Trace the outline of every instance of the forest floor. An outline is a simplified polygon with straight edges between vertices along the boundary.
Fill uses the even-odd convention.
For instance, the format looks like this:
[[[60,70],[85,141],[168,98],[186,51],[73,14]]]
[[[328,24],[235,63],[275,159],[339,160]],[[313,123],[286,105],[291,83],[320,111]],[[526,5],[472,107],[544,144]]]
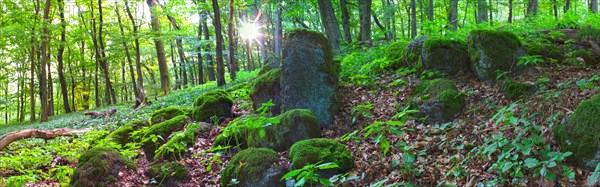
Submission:
[[[346,140],[343,136],[378,121],[390,121],[413,95],[413,90],[422,82],[418,74],[403,75],[394,73],[380,76],[374,85],[364,87],[356,86],[344,86],[340,88],[342,96],[341,109],[332,127],[323,131],[322,136],[340,140],[349,148],[353,155],[355,168],[344,176],[347,180],[341,186],[366,186],[374,184],[410,184],[420,186],[448,185],[453,186],[470,186],[479,185],[500,178],[511,178],[490,168],[498,161],[493,157],[486,157],[476,153],[488,146],[492,136],[501,133],[509,139],[516,137],[515,129],[507,125],[498,124],[496,116],[502,111],[515,116],[521,121],[528,121],[541,127],[542,136],[550,145],[551,150],[558,151],[558,147],[554,144],[551,131],[551,126],[564,124],[580,102],[600,93],[600,81],[590,79],[599,74],[600,68],[588,68],[563,65],[540,65],[510,79],[537,85],[535,92],[517,101],[512,100],[496,85],[481,82],[474,75],[447,77],[457,83],[458,90],[464,93],[467,105],[451,124],[434,124],[422,123],[409,118],[403,126],[404,133],[400,135],[389,133],[385,136],[392,146],[385,156],[376,137],[357,138]],[[190,152],[179,162],[189,167],[188,174],[181,186],[219,186],[220,173],[234,153],[230,152],[218,153],[204,152],[212,147],[212,142],[226,124],[224,122],[210,131],[200,134]],[[574,179],[568,179],[563,168],[557,167],[547,168],[558,175],[557,182],[552,182],[533,172],[525,172],[520,180],[511,183],[526,186],[589,186],[587,180],[592,172],[583,170],[567,165],[575,174]],[[155,184],[145,173],[150,163],[141,155],[135,161],[138,166],[138,170],[124,170],[120,172],[118,186],[147,186]],[[148,117],[152,110],[167,105],[191,106],[181,96],[191,97],[207,90],[192,89],[195,93],[178,92],[180,99],[169,101],[157,100],[153,107],[136,113],[141,118]],[[27,186],[49,186],[59,185],[62,179],[49,177],[46,179],[28,183]],[[117,125],[132,119],[127,119],[128,114],[115,115],[111,120]],[[290,163],[287,152],[282,152],[279,164],[285,168],[289,168]],[[239,99],[234,106],[238,112],[247,112],[241,107],[245,101]],[[373,108],[358,112],[355,106],[372,104]],[[41,165],[46,171],[55,166],[53,162]],[[0,156],[19,156],[15,151],[0,154]],[[71,168],[76,167],[76,160],[64,164]],[[402,163],[411,157],[415,161],[408,165]],[[0,163],[0,174],[14,171],[3,170]],[[52,160],[62,157],[54,154]],[[510,106],[517,102],[521,105]],[[359,133],[358,137],[364,137]]]

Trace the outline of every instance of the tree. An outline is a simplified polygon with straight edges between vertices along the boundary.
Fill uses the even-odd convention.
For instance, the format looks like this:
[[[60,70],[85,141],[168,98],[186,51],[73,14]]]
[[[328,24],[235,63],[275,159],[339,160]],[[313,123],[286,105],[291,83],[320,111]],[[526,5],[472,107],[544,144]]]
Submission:
[[[591,0],[590,3],[590,9],[594,14],[598,12],[598,0]]]
[[[565,0],[564,11],[565,13],[568,12],[571,6],[571,0]]]
[[[530,0],[528,1],[527,12],[527,16],[529,17],[533,17],[537,16],[538,12],[538,0]]]
[[[434,21],[434,4],[433,0],[429,0],[428,7],[428,14],[427,14],[429,22],[430,21]]]
[[[115,13],[117,17],[117,21],[119,26],[120,33],[123,38],[122,44],[125,52],[127,63],[128,61],[130,75],[134,94],[134,95],[137,100],[140,96],[139,95],[139,90],[136,83],[135,74],[133,70],[132,59],[130,54],[129,47],[125,39],[125,34],[119,11],[119,8],[117,2],[115,2]]]
[[[215,29],[216,43],[216,52],[217,70],[217,74],[216,76],[217,80],[217,86],[221,86],[225,85],[224,71],[223,52],[223,42],[222,29],[220,16],[220,12],[218,2],[217,0],[212,0],[213,13],[214,13],[213,21],[213,25]]]
[[[146,104],[147,100],[146,93],[145,95],[143,76],[141,68],[141,60],[140,47],[138,33],[139,26],[137,25],[129,7],[128,0],[125,1],[125,6],[127,13],[133,28],[134,41],[134,45],[136,57],[136,67],[138,83],[139,94],[136,98],[136,108],[142,107]]]
[[[456,30],[458,26],[458,0],[451,0],[450,4],[450,8],[448,11],[448,21],[449,29],[452,30]]]
[[[317,0],[318,5],[322,24],[329,39],[329,41],[335,54],[339,54],[339,41],[341,37],[338,21],[337,20],[330,0]],[[369,36],[363,36],[369,38],[371,37]]]
[[[99,14],[99,20],[98,37],[98,41],[100,49],[100,67],[103,73],[103,74],[105,81],[105,95],[106,103],[109,104],[114,104],[117,102],[116,99],[116,94],[112,85],[112,83],[109,76],[109,72],[105,47],[104,41],[103,30],[103,19],[102,4],[102,0],[98,0]]]
[[[480,23],[487,22],[488,20],[488,6],[486,0],[478,0],[477,9],[478,7],[477,14],[477,19],[476,23]]]
[[[164,43],[160,37],[160,21],[156,14],[158,14],[157,6],[158,4],[156,0],[146,0],[146,2],[151,9],[151,26],[153,31],[155,35],[154,41],[156,50],[159,69],[161,88],[162,93],[166,95],[170,92],[171,89],[169,73],[167,62],[165,54]]]
[[[345,41],[349,43],[352,42],[352,38],[351,35],[352,35],[350,27],[350,15],[348,11],[347,4],[346,0],[340,0],[340,5],[342,21],[342,25],[344,36]]]
[[[61,94],[63,98],[63,102],[64,108],[66,113],[70,113],[71,111],[69,103],[69,99],[67,91],[67,87],[66,80],[64,74],[63,59],[63,55],[65,47],[66,41],[66,25],[64,13],[64,4],[63,0],[58,0],[59,7],[59,11],[61,23],[61,33],[59,47],[57,54],[58,69],[59,83],[60,81],[61,90]]]
[[[508,23],[512,23],[513,19],[513,0],[508,0]]]
[[[49,112],[47,89],[47,62],[48,58],[46,58],[47,54],[47,46],[50,39],[48,33],[49,15],[51,4],[51,0],[46,0],[45,6],[43,14],[42,33],[41,32],[42,40],[40,48],[41,52],[41,63],[40,88],[40,97],[42,108],[40,120],[44,122],[48,121]]]
[[[417,35],[417,24],[416,7],[416,0],[411,0],[410,3],[410,9],[411,15],[410,20],[411,20],[410,24],[411,28],[411,38],[415,38]]]
[[[230,77],[232,81],[235,80],[236,76],[236,72],[235,53],[235,43],[233,27],[234,19],[234,15],[233,17],[234,11],[234,0],[230,0],[229,3],[229,17],[228,28],[229,48],[229,61],[230,65],[229,67],[230,73]]]
[[[371,37],[371,10],[372,0],[358,0],[359,6],[360,27],[359,41],[363,43],[370,43]]]

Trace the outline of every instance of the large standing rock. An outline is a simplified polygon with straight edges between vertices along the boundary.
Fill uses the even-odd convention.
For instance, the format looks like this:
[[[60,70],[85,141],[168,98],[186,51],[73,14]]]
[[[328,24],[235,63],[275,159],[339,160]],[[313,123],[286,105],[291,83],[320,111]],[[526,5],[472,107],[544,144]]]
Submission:
[[[78,164],[71,178],[70,186],[77,187],[106,186],[117,181],[118,174],[121,169],[126,168],[135,169],[136,167],[133,161],[128,158],[121,155],[118,150],[106,147],[94,147],[81,155],[78,160]]]
[[[278,162],[279,156],[275,151],[265,148],[249,148],[236,154],[227,165],[221,174],[221,179],[220,181],[222,186],[230,186],[232,179],[236,179],[239,183],[235,186],[245,187],[256,186],[285,186],[285,183],[281,182],[280,179],[284,173],[283,168],[280,168],[276,163]]]
[[[314,31],[302,30],[292,30],[285,35],[282,53],[281,84],[282,92],[282,111],[300,108],[305,108],[313,111],[322,127],[328,127],[333,121],[334,116],[339,110],[338,82],[339,78],[339,65],[334,62],[332,54],[332,50],[327,38],[322,34]]]
[[[422,37],[414,40],[406,46],[402,52],[402,60],[404,67],[406,67],[421,68],[422,60],[422,55],[421,55],[424,43],[427,39],[426,37]]]
[[[250,94],[250,98],[252,99],[254,109],[259,108],[262,104],[268,102],[270,99],[275,105],[270,108],[271,115],[279,115],[281,112],[281,107],[282,101],[281,99],[280,70],[278,67],[277,69],[273,69],[266,72],[258,76],[255,80],[252,86],[252,90]]]
[[[512,72],[519,69],[517,66],[520,56],[526,55],[526,51],[523,47],[518,37],[512,33],[504,31],[480,30],[474,30],[469,33],[467,44],[471,65],[477,76],[484,81],[495,82],[499,73],[506,72]]]
[[[590,99],[584,101],[577,107],[568,124],[555,126],[553,130],[553,134],[556,142],[561,148],[562,153],[568,151],[574,154],[571,156],[567,157],[567,161],[572,163],[579,167],[585,168],[592,171],[600,161],[600,93]]]
[[[422,56],[422,64],[424,69],[438,71],[450,74],[451,75],[461,73],[468,72],[470,68],[469,63],[469,57],[466,46],[464,42],[454,40],[439,38],[430,38],[425,41],[423,45]]]

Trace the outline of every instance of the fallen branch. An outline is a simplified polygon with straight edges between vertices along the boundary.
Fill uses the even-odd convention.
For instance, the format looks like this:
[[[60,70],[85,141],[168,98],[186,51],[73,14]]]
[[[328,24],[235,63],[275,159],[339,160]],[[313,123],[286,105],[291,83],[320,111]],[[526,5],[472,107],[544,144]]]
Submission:
[[[64,128],[60,129],[50,130],[30,129],[22,130],[9,133],[0,138],[0,151],[9,146],[13,142],[24,139],[31,138],[39,138],[47,140],[62,136],[71,136],[82,133],[89,132],[92,128],[80,129],[67,129]]]
[[[93,119],[102,118],[100,117],[108,118],[114,114],[116,113],[117,109],[115,108],[111,108],[110,110],[102,112],[93,112],[95,111],[84,112],[84,115],[88,115],[92,117]]]

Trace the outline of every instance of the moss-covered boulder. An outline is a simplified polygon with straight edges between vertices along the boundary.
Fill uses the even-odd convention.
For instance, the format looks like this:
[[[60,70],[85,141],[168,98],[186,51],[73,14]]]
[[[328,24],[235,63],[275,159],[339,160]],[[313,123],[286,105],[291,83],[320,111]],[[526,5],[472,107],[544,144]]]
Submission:
[[[281,74],[282,102],[282,111],[286,111],[294,109],[303,108],[309,109],[313,111],[322,127],[329,127],[333,121],[334,115],[338,113],[339,109],[339,94],[338,87],[340,67],[333,59],[332,50],[327,38],[321,33],[313,31],[300,29],[287,32],[283,42]]]
[[[106,139],[113,142],[123,145],[124,145],[132,141],[132,140],[130,137],[130,132],[131,134],[134,130],[134,129],[131,124],[127,124],[120,127],[114,131],[107,135]]]
[[[384,55],[385,59],[389,60],[390,62],[389,67],[393,68],[394,69],[398,69],[402,67],[407,67],[407,65],[404,65],[402,59],[403,51],[409,43],[407,41],[401,40],[402,41],[397,41],[390,44],[387,48]]]
[[[160,146],[158,150],[156,150],[156,154],[154,158],[157,159],[166,160],[175,158],[176,159],[182,159],[184,155],[188,152],[189,148],[195,144],[196,137],[199,133],[204,132],[210,131],[212,125],[204,122],[198,123],[192,123],[188,124],[185,130],[173,133],[171,137],[164,145]]]
[[[248,146],[251,147],[261,147],[270,148],[276,151],[282,152],[290,148],[295,143],[301,140],[321,137],[321,128],[319,125],[316,117],[312,111],[305,109],[295,109],[286,112],[278,116],[280,123],[264,127],[264,137],[261,138],[261,129],[254,129],[250,131],[248,137],[246,137]]]
[[[533,90],[533,85],[531,85],[524,83],[517,82],[509,80],[507,80],[500,86],[510,99],[517,99],[527,95]]]
[[[187,167],[177,162],[169,162],[165,163],[160,163],[151,165],[145,173],[152,179],[158,183],[153,185],[162,186],[180,186],[180,184],[187,175]]]
[[[455,115],[459,113],[466,106],[466,102],[462,94],[457,89],[455,84],[451,81],[447,79],[436,79],[424,81],[415,91],[415,98],[412,102],[420,112],[415,116],[430,122],[434,122],[445,123],[453,120]]]
[[[427,39],[426,37],[422,37],[414,40],[407,45],[402,52],[402,57],[403,67],[421,68],[422,62],[422,53],[423,45]]]
[[[467,46],[470,57],[471,65],[477,76],[482,80],[489,82],[495,82],[499,73],[506,72],[512,73],[523,68],[517,66],[520,57],[526,55],[526,51],[517,36],[510,32],[505,31],[483,30],[474,30],[469,33],[467,42]]]
[[[208,122],[212,122],[211,119],[212,117],[223,118],[232,117],[232,111],[233,101],[229,93],[223,90],[214,90],[206,93],[196,99],[194,103],[194,108],[192,112],[193,118],[197,121]]]
[[[135,163],[128,158],[124,157],[115,149],[104,147],[95,147],[90,149],[81,155],[78,160],[78,164],[71,178],[70,185],[74,187],[107,186],[117,181],[118,173],[123,169],[127,168],[132,169],[136,169]]]
[[[133,128],[137,130],[138,129],[145,127],[149,125],[149,122],[146,120],[136,120],[132,121],[128,123],[127,124],[131,125]]]
[[[258,76],[255,80],[252,86],[252,90],[250,94],[250,98],[252,99],[254,109],[258,109],[262,104],[267,102],[271,99],[275,106],[270,107],[270,112],[274,115],[279,115],[281,112],[281,105],[282,101],[281,99],[280,70],[278,67],[277,69],[273,69],[263,74]]]
[[[551,62],[552,60],[551,59],[558,61],[556,62],[561,62],[565,60],[565,52],[559,46],[548,43],[529,42],[529,43],[524,44],[525,47],[528,55],[537,56],[541,57],[542,58],[547,62]]]
[[[590,49],[579,49],[571,52],[571,56],[577,58],[579,58],[583,60],[583,64],[588,65],[592,65],[590,66],[596,65],[600,65],[600,56],[595,55],[593,51]]]
[[[178,107],[173,106],[169,106],[169,107],[164,108],[154,111],[151,117],[151,120],[152,124],[157,124],[162,122],[173,118],[174,117],[181,115],[186,115],[186,114],[183,110]]]
[[[462,41],[434,37],[426,40],[423,45],[422,56],[422,66],[424,69],[443,72],[451,75],[461,73],[470,72],[469,57],[467,50],[466,44]]]
[[[182,130],[185,126],[187,124],[191,122],[191,120],[188,116],[180,115],[164,122],[150,126],[144,133],[144,139],[141,143],[145,154],[147,159],[153,160],[156,150],[167,141],[172,133],[178,131]],[[152,140],[156,140],[155,142]]]
[[[231,186],[233,178],[240,183],[232,186],[248,187],[253,186],[285,186],[285,183],[281,182],[280,179],[284,173],[284,169],[279,167],[276,163],[278,162],[279,156],[275,151],[265,148],[249,148],[238,153],[231,159],[221,174],[221,179],[220,181],[222,186]]]
[[[558,125],[554,127],[553,134],[556,142],[560,147],[562,152],[573,152],[572,156],[567,157],[567,160],[576,166],[590,170],[593,170],[600,161],[600,93],[590,99],[583,101],[577,108],[566,125]]]
[[[312,164],[333,162],[337,164],[340,168],[325,171],[321,173],[323,177],[330,177],[334,175],[343,173],[353,168],[354,166],[353,158],[346,146],[335,140],[323,138],[317,138],[296,142],[290,149],[289,155],[292,162],[292,169],[299,169],[307,165]]]

